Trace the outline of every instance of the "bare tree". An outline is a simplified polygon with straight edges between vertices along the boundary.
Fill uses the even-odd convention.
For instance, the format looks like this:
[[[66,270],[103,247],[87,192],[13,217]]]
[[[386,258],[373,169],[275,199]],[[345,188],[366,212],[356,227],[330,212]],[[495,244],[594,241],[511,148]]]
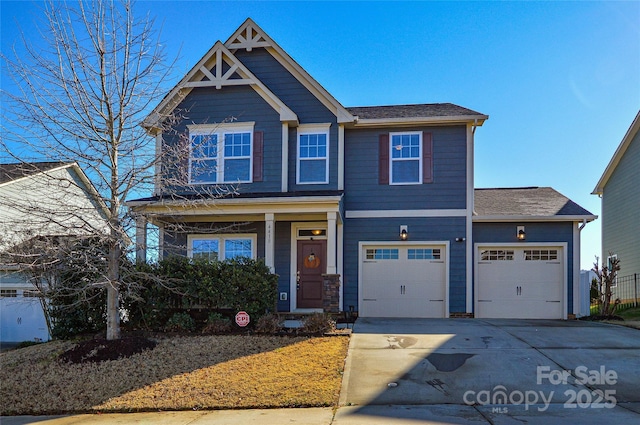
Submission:
[[[152,18],[134,13],[132,1],[81,0],[72,4],[60,1],[48,1],[43,8],[44,27],[40,29],[41,40],[34,40],[24,33],[18,48],[2,56],[5,76],[11,79],[12,87],[2,90],[2,157],[15,161],[37,160],[76,162],[86,173],[96,190],[89,193],[95,206],[105,205],[106,226],[84,221],[82,208],[62,199],[56,209],[74,217],[64,220],[33,202],[23,208],[27,217],[39,217],[61,228],[59,234],[78,233],[91,235],[107,247],[106,272],[92,286],[100,285],[107,290],[107,339],[120,338],[119,293],[126,285],[120,270],[121,261],[130,248],[129,237],[135,224],[123,202],[129,197],[150,190],[153,184],[153,168],[156,163],[155,141],[146,134],[140,123],[167,90],[166,84],[172,65],[166,63],[166,55],[154,29]]]
[[[612,302],[613,291],[612,290],[616,283],[617,278],[617,274],[620,269],[620,262],[617,257],[610,253],[608,264],[601,267],[599,266],[597,260],[594,264],[592,271],[596,274],[598,295],[598,302],[601,316],[608,317],[612,317],[620,301],[619,298]]]

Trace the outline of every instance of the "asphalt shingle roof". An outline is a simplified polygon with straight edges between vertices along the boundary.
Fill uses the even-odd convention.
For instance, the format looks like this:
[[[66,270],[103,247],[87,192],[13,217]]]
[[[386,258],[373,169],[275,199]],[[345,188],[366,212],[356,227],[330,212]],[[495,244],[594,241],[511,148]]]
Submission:
[[[362,119],[380,119],[403,118],[416,118],[439,117],[455,116],[484,115],[480,113],[451,103],[438,103],[434,104],[421,104],[401,105],[379,106],[350,107],[346,108],[349,113]]]
[[[592,216],[593,214],[550,187],[524,187],[522,188],[505,188],[475,189],[474,193],[475,199],[475,214],[479,216],[528,216],[537,217],[564,216],[580,216],[587,215]]]
[[[4,183],[23,177],[25,177],[39,173],[48,171],[66,164],[65,162],[33,162],[31,163],[16,163],[0,164],[0,184]]]

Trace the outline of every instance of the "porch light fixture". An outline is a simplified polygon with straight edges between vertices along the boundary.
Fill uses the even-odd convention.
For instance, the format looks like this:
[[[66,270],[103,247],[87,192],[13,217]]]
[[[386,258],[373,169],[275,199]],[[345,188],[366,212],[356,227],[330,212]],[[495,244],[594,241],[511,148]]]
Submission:
[[[525,226],[517,226],[517,239],[521,241],[525,240],[526,238]]]
[[[408,239],[408,226],[406,225],[401,225],[400,228],[400,240],[404,241]]]

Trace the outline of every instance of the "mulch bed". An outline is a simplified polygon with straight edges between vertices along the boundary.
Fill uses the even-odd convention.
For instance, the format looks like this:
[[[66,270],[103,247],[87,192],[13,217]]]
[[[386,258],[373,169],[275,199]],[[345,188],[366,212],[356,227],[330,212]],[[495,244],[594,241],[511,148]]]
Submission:
[[[97,338],[83,341],[79,343],[73,348],[61,354],[60,358],[62,361],[74,364],[100,362],[110,360],[116,360],[130,357],[135,354],[155,348],[156,342],[147,338],[138,336],[132,336],[123,338],[116,340],[109,340],[102,338]]]

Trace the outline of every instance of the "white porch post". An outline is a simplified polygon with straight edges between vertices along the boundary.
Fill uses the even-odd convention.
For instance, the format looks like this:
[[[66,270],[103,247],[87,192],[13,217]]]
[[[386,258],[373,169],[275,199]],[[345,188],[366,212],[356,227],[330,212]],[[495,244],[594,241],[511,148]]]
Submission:
[[[265,263],[270,269],[273,273],[275,270],[275,219],[273,213],[265,213]]]
[[[344,304],[344,287],[343,283],[344,269],[344,261],[343,263],[344,249],[343,245],[344,243],[344,233],[343,224],[341,220],[337,225],[337,272],[340,276],[340,311],[345,311]]]
[[[336,228],[337,216],[336,212],[328,212],[327,215],[327,267],[326,274],[336,274],[337,272],[336,260],[337,238]]]
[[[146,262],[147,240],[147,221],[145,217],[141,216],[136,216],[136,262]]]

